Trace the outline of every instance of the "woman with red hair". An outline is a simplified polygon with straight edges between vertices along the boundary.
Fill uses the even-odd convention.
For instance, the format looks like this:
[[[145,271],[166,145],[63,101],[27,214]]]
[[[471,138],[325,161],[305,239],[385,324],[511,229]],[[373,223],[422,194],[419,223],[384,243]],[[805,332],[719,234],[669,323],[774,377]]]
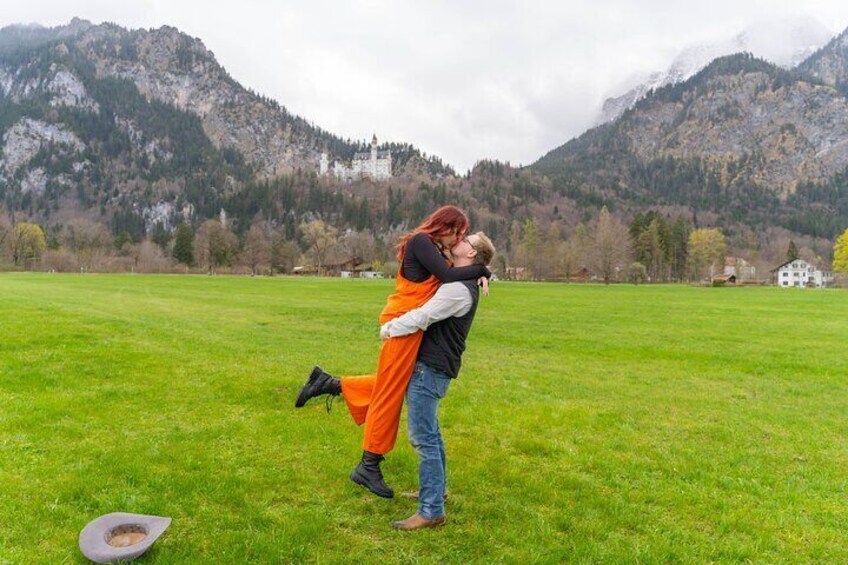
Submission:
[[[393,497],[393,490],[385,483],[379,466],[385,455],[394,447],[405,392],[413,370],[423,333],[419,332],[411,335],[387,339],[383,342],[379,357],[377,374],[365,376],[334,378],[316,365],[297,398],[295,406],[302,407],[309,399],[323,394],[342,395],[357,426],[365,423],[362,460],[349,477],[378,496],[389,498]],[[443,206],[430,215],[422,224],[403,238],[397,247],[400,267],[396,279],[395,293],[390,295],[380,317],[381,325],[426,303],[442,283],[481,278],[485,281],[492,274],[486,267],[479,265],[457,268],[450,266],[445,254],[468,233],[468,220],[465,214],[455,206]]]

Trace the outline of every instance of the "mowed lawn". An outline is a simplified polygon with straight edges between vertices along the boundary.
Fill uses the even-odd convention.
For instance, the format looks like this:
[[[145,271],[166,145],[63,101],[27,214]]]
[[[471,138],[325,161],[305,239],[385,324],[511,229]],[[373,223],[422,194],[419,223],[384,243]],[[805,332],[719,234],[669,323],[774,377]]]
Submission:
[[[294,396],[315,362],[334,374],[364,374],[374,370],[379,344],[376,318],[392,286],[390,281],[231,277],[4,274],[0,276],[0,563],[83,563],[76,539],[87,522],[105,513],[120,511],[171,516],[174,523],[143,559],[145,563],[419,562],[458,563],[733,563],[848,563],[848,291],[762,288],[716,289],[679,286],[602,286],[496,283],[480,307],[460,378],[452,384],[441,410],[449,464],[448,525],[440,530],[393,532],[389,523],[414,513],[415,503],[405,499],[380,500],[349,481],[348,474],[360,456],[361,430],[353,424],[340,400],[327,415],[322,401],[294,410]],[[404,419],[396,448],[383,466],[390,484],[400,491],[417,488],[417,460],[407,441]]]

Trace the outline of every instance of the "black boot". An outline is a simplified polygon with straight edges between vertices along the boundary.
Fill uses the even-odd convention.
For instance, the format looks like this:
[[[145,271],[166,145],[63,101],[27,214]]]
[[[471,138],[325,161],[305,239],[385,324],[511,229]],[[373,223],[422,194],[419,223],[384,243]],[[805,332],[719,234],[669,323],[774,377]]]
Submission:
[[[379,466],[384,457],[381,455],[364,451],[361,461],[351,474],[350,479],[354,482],[364,487],[376,495],[385,498],[393,498],[394,494],[393,489],[386,484]]]
[[[296,400],[295,407],[298,408],[303,407],[309,399],[322,395],[327,394],[334,396],[341,394],[341,387],[340,380],[333,377],[324,371],[319,366],[315,366],[312,371],[307,381],[301,390]]]

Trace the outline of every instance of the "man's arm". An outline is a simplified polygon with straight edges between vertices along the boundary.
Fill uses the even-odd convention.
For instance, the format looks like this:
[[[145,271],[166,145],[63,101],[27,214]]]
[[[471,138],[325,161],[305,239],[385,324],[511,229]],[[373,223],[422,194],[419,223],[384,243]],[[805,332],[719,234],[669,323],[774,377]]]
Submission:
[[[386,339],[390,337],[398,337],[412,334],[420,330],[425,330],[432,324],[451,317],[465,315],[473,305],[473,300],[468,288],[461,282],[443,284],[431,299],[422,306],[388,322],[381,327],[380,334],[381,339]]]

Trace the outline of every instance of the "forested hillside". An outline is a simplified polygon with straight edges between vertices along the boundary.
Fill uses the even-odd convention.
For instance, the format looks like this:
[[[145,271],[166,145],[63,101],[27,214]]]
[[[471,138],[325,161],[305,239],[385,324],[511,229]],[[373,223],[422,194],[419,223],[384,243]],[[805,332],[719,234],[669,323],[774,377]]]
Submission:
[[[688,81],[653,91],[615,122],[593,129],[521,170],[497,161],[482,161],[461,177],[436,157],[424,155],[409,143],[384,142],[378,149],[392,152],[393,176],[388,181],[342,180],[317,174],[320,154],[344,161],[369,147],[363,142],[344,140],[291,113],[278,103],[244,88],[223,69],[200,41],[167,27],[146,31],[76,21],[56,29],[11,27],[0,32],[0,263],[15,268],[122,270],[173,270],[181,267],[292,270],[297,263],[314,266],[356,258],[391,267],[395,238],[444,203],[456,204],[468,211],[473,228],[488,231],[501,250],[498,267],[503,277],[568,279],[582,268],[603,279],[679,280],[704,274],[688,263],[688,235],[700,229],[720,229],[728,253],[746,257],[765,270],[784,259],[791,241],[799,253],[821,264],[829,263],[834,237],[848,225],[848,122],[844,121],[848,105],[831,71],[844,63],[839,48],[817,52],[815,71],[802,67],[789,72],[744,54],[718,59]]]
[[[651,92],[618,120],[588,132],[544,156],[531,169],[548,176],[578,201],[595,198],[632,212],[651,206],[672,206],[733,231],[744,225],[758,231],[779,225],[798,233],[831,238],[848,224],[848,187],[845,182],[848,159],[848,101],[839,90],[800,70],[786,71],[744,53],[719,59],[689,80]]]

